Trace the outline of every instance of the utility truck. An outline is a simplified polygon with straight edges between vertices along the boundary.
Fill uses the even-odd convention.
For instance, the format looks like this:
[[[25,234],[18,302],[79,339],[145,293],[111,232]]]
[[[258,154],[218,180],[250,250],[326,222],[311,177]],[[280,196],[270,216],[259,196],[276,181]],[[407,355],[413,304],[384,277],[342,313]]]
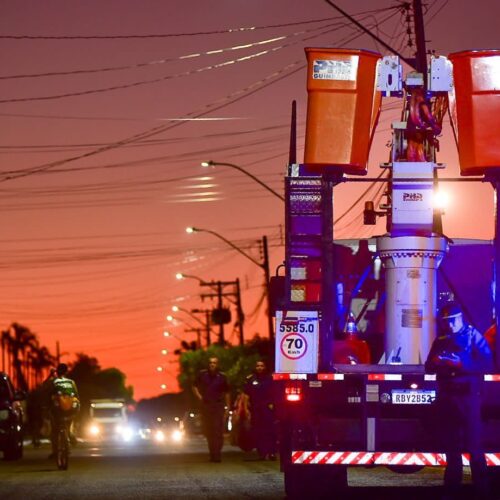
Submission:
[[[121,399],[94,399],[90,401],[90,420],[87,431],[88,436],[93,439],[102,440],[109,440],[113,439],[128,440],[132,438],[131,432],[128,422],[127,410],[125,400]]]
[[[444,56],[424,56],[404,78],[399,56],[385,56],[364,50],[306,48],[308,100],[304,162],[297,163],[294,150],[296,133],[292,133],[291,156],[285,179],[285,259],[284,294],[275,312],[276,354],[274,375],[281,461],[287,497],[307,498],[328,493],[330,498],[343,498],[341,490],[347,486],[347,466],[387,466],[398,472],[411,472],[426,466],[445,466],[446,458],[437,438],[432,404],[437,394],[436,375],[424,373],[424,364],[436,334],[436,311],[440,304],[451,297],[463,304],[466,319],[482,330],[498,322],[500,298],[498,275],[500,261],[499,220],[500,145],[495,135],[500,128],[500,51],[467,51]],[[439,182],[438,171],[445,168],[437,159],[438,141],[445,113],[449,110],[456,131],[462,177],[453,180],[490,181],[496,193],[496,233],[494,242],[452,241],[442,232],[441,212],[432,203]],[[363,222],[373,225],[377,217],[386,217],[387,233],[362,242],[334,240],[333,188],[342,189],[343,182],[370,181],[384,187],[385,204],[366,203]],[[485,374],[483,408],[485,456],[493,479],[498,482],[500,459],[500,350],[495,344],[497,373]],[[366,174],[369,151],[383,96],[400,97],[403,109],[400,121],[393,122],[390,161],[381,165],[383,174],[374,178],[358,177]],[[345,322],[354,320],[372,354],[369,364],[355,359],[339,360],[336,354],[345,347]]]

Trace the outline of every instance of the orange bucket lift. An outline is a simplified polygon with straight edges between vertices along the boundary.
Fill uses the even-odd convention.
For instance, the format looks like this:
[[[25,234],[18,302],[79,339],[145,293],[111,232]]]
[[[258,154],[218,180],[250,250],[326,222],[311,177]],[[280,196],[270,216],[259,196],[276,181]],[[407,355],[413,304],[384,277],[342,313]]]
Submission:
[[[337,172],[361,175],[366,174],[369,151],[380,111],[381,93],[376,90],[377,63],[381,58],[380,54],[364,50],[327,48],[306,48],[308,67],[307,85],[308,99],[304,163],[313,171],[322,172]]]
[[[498,136],[500,125],[500,50],[471,50],[454,53],[447,56],[453,65],[454,92],[450,93],[450,114],[458,145],[460,168],[462,175],[483,175],[490,169],[500,169],[500,150]]]

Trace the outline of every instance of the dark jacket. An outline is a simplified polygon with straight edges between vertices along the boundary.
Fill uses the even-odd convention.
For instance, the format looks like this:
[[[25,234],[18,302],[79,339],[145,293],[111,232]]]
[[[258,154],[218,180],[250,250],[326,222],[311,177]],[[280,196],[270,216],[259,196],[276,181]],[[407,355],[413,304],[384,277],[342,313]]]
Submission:
[[[459,332],[443,335],[436,338],[432,346],[425,365],[426,371],[437,374],[438,380],[445,379],[469,377],[474,374],[476,376],[493,371],[493,360],[492,353],[487,342],[484,338],[476,329],[469,325],[465,325]],[[460,359],[458,365],[449,362],[451,355],[457,355]]]
[[[245,394],[249,396],[250,408],[250,412],[261,411],[268,411],[273,409],[274,405],[273,383],[272,376],[268,374],[256,375],[258,374],[252,374],[247,377],[243,390]]]
[[[201,370],[197,377],[194,385],[198,390],[202,397],[202,402],[205,404],[223,404],[225,401],[225,394],[229,391],[229,387],[226,375],[222,372],[217,371],[213,374],[206,370]]]

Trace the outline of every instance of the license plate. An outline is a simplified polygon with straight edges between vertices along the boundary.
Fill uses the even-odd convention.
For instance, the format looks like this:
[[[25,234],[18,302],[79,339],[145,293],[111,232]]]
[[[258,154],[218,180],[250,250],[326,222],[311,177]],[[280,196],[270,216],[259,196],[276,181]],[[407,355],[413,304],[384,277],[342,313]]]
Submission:
[[[393,404],[431,404],[436,396],[436,391],[432,390],[392,390],[391,392]]]

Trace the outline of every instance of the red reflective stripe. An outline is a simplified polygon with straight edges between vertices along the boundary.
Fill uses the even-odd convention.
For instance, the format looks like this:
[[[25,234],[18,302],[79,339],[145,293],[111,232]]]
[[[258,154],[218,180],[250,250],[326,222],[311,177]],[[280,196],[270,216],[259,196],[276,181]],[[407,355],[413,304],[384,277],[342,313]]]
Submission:
[[[368,380],[378,381],[383,380],[402,380],[402,375],[400,374],[386,374],[374,373],[372,374],[368,374]]]
[[[272,378],[273,376],[273,380],[306,380],[310,377],[306,374],[300,373],[273,373]]]
[[[485,454],[487,465],[490,466],[500,466],[500,453],[487,453]]]
[[[318,373],[317,378],[319,380],[344,380],[344,374],[338,373]]]
[[[310,463],[325,464],[362,465],[405,465],[446,466],[446,459],[445,454],[441,453],[407,452],[370,452],[348,451],[293,451],[291,458],[292,463],[297,464],[312,464]],[[500,453],[485,453],[486,462],[488,466],[500,466]],[[468,465],[470,459],[468,454],[462,454],[462,461],[464,465]]]
[[[365,464],[371,462],[373,459],[373,453],[369,452],[368,453],[364,452],[360,452],[362,453],[357,453],[352,462],[350,463],[357,464]]]

